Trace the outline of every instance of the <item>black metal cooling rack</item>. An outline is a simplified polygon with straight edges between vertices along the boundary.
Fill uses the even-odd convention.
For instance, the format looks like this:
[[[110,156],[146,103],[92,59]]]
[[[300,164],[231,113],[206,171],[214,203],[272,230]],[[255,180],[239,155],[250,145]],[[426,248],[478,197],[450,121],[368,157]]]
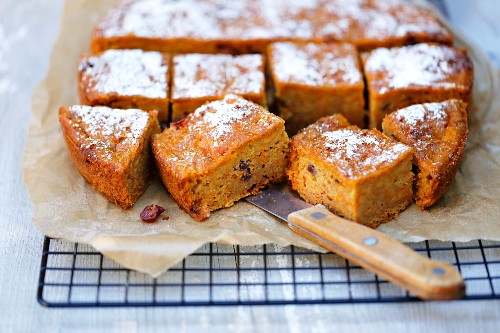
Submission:
[[[156,279],[122,267],[87,245],[46,238],[44,242],[37,297],[40,304],[49,307],[104,307],[151,306],[241,305],[348,303],[383,302],[416,302],[417,298],[373,274],[332,253],[322,254],[295,247],[282,247],[275,245],[251,246],[231,246],[215,244],[208,244]],[[453,264],[461,272],[466,284],[466,295],[463,300],[500,299],[500,242],[477,241],[464,243],[428,241],[411,244],[414,249],[424,255]]]

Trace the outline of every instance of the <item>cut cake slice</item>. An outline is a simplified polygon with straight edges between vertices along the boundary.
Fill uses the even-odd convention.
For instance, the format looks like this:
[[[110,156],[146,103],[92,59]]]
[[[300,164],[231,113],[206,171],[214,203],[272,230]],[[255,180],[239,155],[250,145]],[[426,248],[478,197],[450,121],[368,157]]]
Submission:
[[[66,142],[69,153],[77,169],[93,188],[102,194],[110,201],[124,208],[130,208],[149,185],[151,163],[149,141],[152,134],[160,132],[157,117],[157,111],[146,112],[136,109],[121,110],[104,107],[95,107],[75,105],[59,109],[59,118],[63,136]]]
[[[180,206],[198,222],[209,217],[211,211],[221,208],[232,206],[234,202],[248,195],[253,194],[263,187],[284,177],[287,163],[288,138],[284,128],[284,121],[260,106],[235,95],[228,95],[222,100],[214,101],[204,105],[188,116],[152,138],[152,148],[161,177],[167,189]]]
[[[338,113],[346,117],[351,124],[364,127],[364,83],[356,48],[352,44],[342,43],[332,43],[326,44],[282,42],[271,44],[268,49],[268,61],[273,90],[281,117],[285,119],[285,125],[289,134],[294,134],[322,117]]]
[[[387,116],[382,123],[384,133],[391,136],[414,149],[414,161],[417,171],[414,187],[414,198],[418,206],[423,209],[429,208],[441,198],[454,178],[459,166],[459,162],[465,147],[468,131],[466,104],[460,100],[449,100],[439,103],[430,103],[414,105],[397,111]]]
[[[351,126],[343,116],[338,115],[322,118],[293,137],[290,146],[290,163],[286,173],[293,189],[297,191],[303,199],[312,204],[322,204],[337,214],[346,218],[374,228],[380,224],[390,220],[411,203],[412,195],[412,148],[393,140],[376,130],[363,130],[355,126]]]

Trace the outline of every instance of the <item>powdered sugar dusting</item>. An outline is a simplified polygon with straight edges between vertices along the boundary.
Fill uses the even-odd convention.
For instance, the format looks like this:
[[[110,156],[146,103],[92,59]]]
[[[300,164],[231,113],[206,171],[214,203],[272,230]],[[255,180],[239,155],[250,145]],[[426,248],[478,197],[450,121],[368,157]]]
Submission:
[[[353,47],[344,44],[332,45],[320,45],[311,43],[307,44],[281,43],[274,43],[272,49],[272,58],[274,70],[274,74],[280,82],[296,83],[314,86],[336,86],[340,84],[353,84],[361,82],[362,78],[358,63],[356,51]]]
[[[454,87],[458,84],[452,81],[452,77],[458,70],[456,63],[453,59],[457,56],[453,48],[440,45],[418,44],[416,45],[390,49],[384,48],[380,48],[375,50],[370,53],[366,61],[365,68],[365,72],[377,72],[382,73],[380,80],[376,78],[369,84],[379,86],[379,92],[383,93],[392,88],[404,88],[412,86]]]
[[[87,92],[93,90],[102,94],[110,94],[114,93],[123,96],[142,96],[150,98],[167,98],[167,76],[168,66],[165,62],[162,54],[158,52],[145,52],[141,50],[108,50],[97,56],[91,56],[81,61],[79,69],[82,73],[82,80],[88,83]]]
[[[206,133],[212,137],[216,146],[219,143],[223,137],[232,131],[235,123],[250,116],[254,111],[255,105],[245,100],[234,95],[228,95],[222,100],[216,101],[202,106],[195,111],[195,118],[200,116],[201,120],[200,124],[206,128]]]
[[[105,20],[101,22],[100,27],[105,37],[127,36],[134,35],[138,37],[155,38],[191,37],[202,38],[215,38],[223,36],[220,25],[217,21],[217,17],[211,15],[214,11],[210,3],[206,1],[185,0],[181,1],[147,0],[138,1],[130,0],[120,6],[118,10],[110,11]]]
[[[218,0],[129,0],[112,10],[98,26],[98,31],[106,38],[135,36],[143,38],[159,38],[171,40],[188,38],[200,41],[235,41],[266,40],[270,41],[283,40],[303,40],[318,39],[350,41],[363,43],[367,40],[383,45],[387,38],[394,38],[402,42],[410,40],[416,36],[425,40],[431,41],[449,36],[446,30],[434,16],[411,4],[402,1],[376,0],[240,0],[236,1]]]
[[[112,158],[108,151],[113,151],[120,152],[122,147],[129,147],[138,144],[138,140],[143,134],[148,122],[149,114],[141,110],[133,109],[124,110],[112,109],[105,107],[95,107],[76,105],[69,108],[73,126],[80,129],[85,134],[78,138],[81,149],[90,149],[99,150],[104,157]]]
[[[402,121],[411,126],[416,126],[426,121],[433,122],[443,122],[447,120],[448,116],[444,108],[442,103],[427,103],[425,104],[420,104],[411,106],[397,111],[394,116],[395,116],[397,120]]]
[[[327,150],[328,155],[327,160],[332,163],[335,163],[344,174],[349,177],[360,174],[363,175],[375,171],[380,167],[391,163],[399,158],[402,153],[406,152],[409,148],[403,144],[390,142],[375,135],[371,131],[347,128],[324,132],[322,136],[324,140],[324,145]]]
[[[173,61],[174,70],[172,99],[185,98],[194,98],[210,96],[222,96],[228,93],[243,95],[246,94],[263,94],[265,88],[263,68],[263,60],[261,55],[253,54],[235,56],[219,54],[215,55],[198,54],[176,55]]]
[[[283,120],[269,112],[260,106],[235,95],[229,94],[222,100],[213,101],[202,106],[186,118],[174,124],[162,134],[165,145],[169,147],[166,156],[169,162],[176,167],[203,170],[206,166],[220,161],[221,156],[232,153],[232,151],[246,142],[255,138],[272,129],[279,123],[283,124]]]
[[[281,43],[275,43],[272,47],[272,59],[273,69],[278,81],[289,83],[295,83],[314,86],[335,86],[345,84],[354,84],[362,82],[362,78],[358,63],[356,51],[351,45],[341,44],[320,45],[311,43],[307,44]]]

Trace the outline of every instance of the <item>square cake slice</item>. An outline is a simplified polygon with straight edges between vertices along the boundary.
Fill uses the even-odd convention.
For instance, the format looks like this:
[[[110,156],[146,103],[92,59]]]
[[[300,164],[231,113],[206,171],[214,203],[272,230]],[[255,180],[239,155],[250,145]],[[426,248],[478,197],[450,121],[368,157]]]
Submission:
[[[206,102],[221,99],[227,94],[235,94],[266,107],[263,56],[254,54],[234,56],[222,54],[211,55],[205,54],[187,54],[185,55],[177,55],[173,59],[172,104],[172,121],[177,121],[184,118]]]
[[[388,221],[395,217],[411,203],[413,174],[412,169],[412,148],[393,140],[376,130],[363,130],[355,126],[349,126],[348,122],[340,115],[323,118],[300,132],[292,138],[290,146],[290,163],[287,169],[287,175],[293,189],[297,191],[303,199],[312,204],[322,204],[337,214],[346,218],[374,228],[380,224]]]
[[[381,128],[382,121],[385,115],[410,105],[431,102],[439,102],[450,99],[461,99],[468,103],[471,95],[473,79],[473,65],[465,49],[435,44],[418,44],[414,45],[389,49],[381,48],[362,54],[362,59],[369,95],[370,128]]]
[[[137,108],[148,111],[157,110],[159,120],[169,120],[169,56],[158,52],[145,52],[141,50],[108,50],[98,55],[87,55],[82,57],[78,66],[79,80],[79,90],[80,100],[82,104],[94,106],[99,105],[123,109]]]
[[[280,115],[285,121],[285,125],[288,133],[293,134],[322,117],[338,113],[346,117],[350,123],[364,127],[364,83],[356,48],[348,43],[328,44],[300,43],[281,42],[270,45],[268,50],[269,68],[271,75],[275,99]]]
[[[427,209],[439,200],[445,193],[456,174],[462,154],[464,150],[468,133],[468,125],[466,105],[462,100],[449,100],[438,103],[430,103],[415,105],[396,111],[385,118],[382,125],[384,133],[413,148],[414,152],[414,163],[417,171],[414,186],[414,199],[420,208]]]
[[[121,110],[104,107],[76,106],[61,107],[59,111],[59,118],[63,136],[66,142],[69,153],[77,169],[93,188],[102,194],[110,201],[124,208],[131,207],[148,186],[150,177],[151,159],[149,141],[151,136],[160,131],[157,116],[157,111],[146,112],[136,109]]]
[[[263,187],[284,177],[287,163],[288,137],[284,129],[284,121],[260,106],[235,95],[227,95],[224,99],[205,104],[188,116],[152,138],[152,148],[161,177],[167,189],[180,206],[198,222],[209,217],[211,211],[221,208],[232,206],[234,202],[248,195],[253,194]]]

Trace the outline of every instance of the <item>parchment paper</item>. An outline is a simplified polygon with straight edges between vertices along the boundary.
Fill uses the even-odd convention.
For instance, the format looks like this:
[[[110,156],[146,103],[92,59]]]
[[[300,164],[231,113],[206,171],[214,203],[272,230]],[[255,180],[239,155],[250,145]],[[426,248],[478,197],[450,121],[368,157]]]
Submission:
[[[23,161],[24,179],[35,208],[33,221],[42,232],[49,236],[89,244],[126,267],[157,276],[208,242],[248,245],[275,243],[285,246],[291,244],[315,250],[322,250],[312,243],[295,234],[276,219],[245,202],[240,202],[230,208],[217,211],[204,223],[195,222],[175,204],[157,177],[132,209],[124,210],[110,203],[90,187],[75,168],[66,150],[59,126],[57,112],[60,105],[78,104],[76,67],[79,56],[89,50],[90,34],[96,21],[101,18],[115,1],[109,0],[72,0],[66,2],[62,19],[60,35],[54,47],[47,76],[36,89],[32,103],[33,113]],[[454,33],[457,44],[467,47],[475,65],[475,77],[472,109],[470,113],[470,135],[458,174],[444,198],[429,211],[422,212],[414,204],[401,214],[398,219],[381,226],[380,230],[404,242],[413,242],[429,239],[453,241],[467,241],[475,239],[500,240],[500,160],[500,93],[500,73],[479,49],[448,25]],[[162,220],[154,224],[144,224],[139,217],[140,210],[153,202],[167,208],[168,221]]]

